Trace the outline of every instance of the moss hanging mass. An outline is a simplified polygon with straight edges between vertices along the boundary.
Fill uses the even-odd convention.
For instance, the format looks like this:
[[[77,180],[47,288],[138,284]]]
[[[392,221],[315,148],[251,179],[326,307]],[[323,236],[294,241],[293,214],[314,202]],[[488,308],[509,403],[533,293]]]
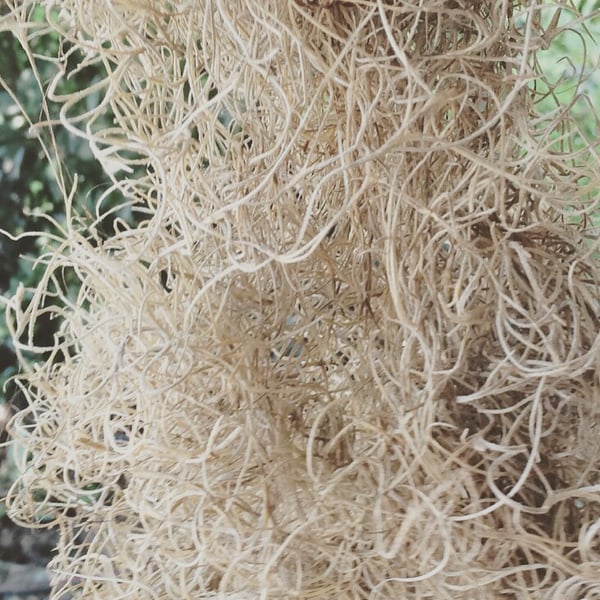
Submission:
[[[10,301],[8,317],[17,349],[31,351],[26,338],[37,318],[49,312],[62,321],[51,358],[35,367],[24,358],[20,383],[31,404],[11,422],[12,438],[24,448],[22,473],[7,498],[11,518],[26,524],[56,526],[60,531],[52,598],[350,599],[584,598],[600,594],[599,372],[600,368],[598,236],[589,217],[598,213],[599,169],[594,147],[571,143],[577,132],[566,108],[538,115],[540,73],[535,55],[560,34],[563,21],[545,3],[496,0],[383,1],[217,0],[47,0],[45,22],[27,21],[34,2],[19,0],[0,20],[25,45],[49,28],[60,33],[59,76],[46,88],[49,99],[62,104],[60,123],[85,139],[137,219],[115,219],[112,233],[99,237],[93,223],[71,216],[79,201],[76,188],[65,190],[67,218],[62,241],[47,258],[47,276],[32,296],[20,293]],[[101,63],[107,78],[66,96],[55,93],[61,77]],[[76,273],[81,284],[76,299],[60,287],[64,268]],[[85,101],[101,92],[100,104]]]

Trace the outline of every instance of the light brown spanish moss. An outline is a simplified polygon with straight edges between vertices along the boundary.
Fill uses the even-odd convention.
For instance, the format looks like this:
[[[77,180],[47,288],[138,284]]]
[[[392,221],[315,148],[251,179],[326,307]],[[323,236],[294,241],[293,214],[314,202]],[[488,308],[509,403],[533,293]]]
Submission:
[[[145,218],[133,224],[118,220],[108,240],[96,235],[94,223],[77,218],[77,189],[65,189],[70,211],[63,238],[46,258],[47,276],[30,301],[25,289],[8,304],[8,318],[22,351],[41,311],[52,311],[63,323],[52,358],[43,365],[26,364],[20,382],[32,405],[13,420],[11,433],[29,457],[7,499],[13,520],[32,526],[54,525],[62,532],[54,570],[53,598],[228,599],[396,599],[600,598],[600,367],[598,239],[589,218],[597,212],[600,172],[594,148],[576,152],[568,107],[541,117],[536,109],[537,54],[561,31],[552,6],[507,0],[66,0],[45,2],[47,23],[28,22],[32,1],[17,0],[2,22],[24,43],[50,26],[64,39],[61,77],[101,62],[107,78],[67,97],[57,97],[55,82],[46,89],[49,99],[62,103],[61,124],[85,137],[114,180],[114,189]],[[82,283],[77,299],[69,299],[60,274],[68,267]],[[101,106],[81,108],[98,88],[103,92]],[[115,117],[111,129],[97,125],[108,108]]]

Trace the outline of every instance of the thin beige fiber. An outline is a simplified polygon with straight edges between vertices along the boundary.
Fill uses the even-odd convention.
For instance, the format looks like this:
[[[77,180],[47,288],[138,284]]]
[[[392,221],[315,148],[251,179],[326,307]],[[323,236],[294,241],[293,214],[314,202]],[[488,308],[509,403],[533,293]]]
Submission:
[[[30,0],[19,0],[1,20],[24,44],[49,27],[61,33],[60,75],[47,89],[49,99],[62,105],[61,124],[85,137],[113,180],[113,189],[138,212],[137,222],[116,221],[113,234],[101,237],[93,221],[77,217],[78,191],[72,189],[63,239],[45,259],[48,277],[34,296],[24,290],[7,305],[18,348],[31,347],[33,322],[44,309],[63,319],[51,361],[35,366],[25,361],[21,381],[31,407],[15,416],[10,431],[29,456],[7,499],[12,518],[29,526],[57,526],[62,536],[54,560],[53,598],[226,599],[600,599],[600,381],[598,233],[592,227],[600,175],[595,148],[576,151],[568,108],[541,117],[536,109],[539,72],[535,56],[561,31],[556,9],[577,18],[571,8],[502,0],[349,1],[251,0],[67,0],[43,2],[47,23],[33,22]],[[65,98],[57,95],[59,78],[102,62],[107,78]],[[65,269],[82,281],[77,299],[70,298],[61,280]],[[100,88],[103,100],[98,108],[84,101]],[[108,109],[114,118],[110,129],[102,124]]]

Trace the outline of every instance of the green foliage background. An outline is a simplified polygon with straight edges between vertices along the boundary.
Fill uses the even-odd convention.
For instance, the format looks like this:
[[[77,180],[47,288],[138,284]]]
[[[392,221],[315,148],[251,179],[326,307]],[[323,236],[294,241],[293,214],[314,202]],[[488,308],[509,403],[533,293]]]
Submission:
[[[12,33],[4,32],[0,34],[0,77],[3,84],[0,88],[0,226],[17,240],[0,234],[0,294],[5,297],[12,296],[21,282],[26,289],[36,287],[43,271],[43,265],[34,267],[35,259],[42,254],[51,237],[42,235],[56,233],[56,224],[64,221],[64,197],[57,183],[57,167],[58,161],[68,190],[75,174],[78,179],[77,201],[83,213],[95,204],[95,200],[110,186],[110,181],[92,154],[86,142],[59,126],[54,127],[56,156],[47,157],[38,138],[30,134],[30,123],[37,123],[42,117],[42,97],[43,93],[26,53]],[[9,379],[17,370],[17,361],[4,318],[0,320],[0,397],[0,403],[11,397],[15,391]],[[63,94],[78,90],[104,75],[98,70],[88,71],[61,83],[56,92]],[[57,56],[60,51],[57,34],[48,34],[31,41],[32,51],[39,56]],[[51,61],[37,60],[38,79],[45,87],[57,73],[58,66]],[[51,341],[58,324],[42,320],[36,332],[36,342],[44,346]],[[58,117],[58,107],[49,103],[50,117],[54,119]],[[100,103],[100,91],[97,96],[89,98],[88,102]],[[41,232],[40,236],[21,236],[26,232]],[[51,149],[53,141],[48,135],[43,139]],[[8,89],[12,91],[20,104],[16,104]],[[111,117],[107,115],[107,125]]]
[[[571,137],[572,147],[560,146],[559,151],[581,150],[586,149],[586,153],[593,160],[600,160],[600,0],[580,0],[563,5],[558,23],[564,27],[563,32],[554,38],[548,48],[537,53],[538,71],[544,74],[546,81],[537,80],[533,87],[538,95],[537,109],[540,114],[552,113],[556,111],[569,111],[576,133]],[[544,19],[549,22],[555,14],[557,3],[546,0],[543,4],[548,5],[548,10]],[[594,214],[586,225],[597,229],[600,228],[600,214]],[[592,190],[592,195],[596,196],[600,190]],[[590,182],[581,180],[582,185]]]
[[[543,83],[536,85],[541,97],[538,107],[543,112],[555,110],[558,103],[564,107],[569,105],[573,116],[585,135],[588,141],[597,140],[599,129],[598,117],[595,113],[600,105],[600,15],[593,16],[596,11],[600,11],[600,0],[580,0],[574,4],[580,13],[587,16],[585,23],[577,23],[576,14],[568,5],[561,11],[559,25],[571,25],[554,39],[548,49],[538,52],[539,65],[549,82],[557,87],[551,92]],[[549,9],[546,18],[551,20],[556,4],[547,2]],[[579,142],[582,146],[586,141],[580,138]]]

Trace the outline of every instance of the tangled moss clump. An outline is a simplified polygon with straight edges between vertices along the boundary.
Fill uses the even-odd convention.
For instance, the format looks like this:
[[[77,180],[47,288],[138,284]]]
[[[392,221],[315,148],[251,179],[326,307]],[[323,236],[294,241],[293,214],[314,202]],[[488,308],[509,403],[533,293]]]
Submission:
[[[8,498],[11,517],[26,524],[44,522],[60,527],[61,541],[54,561],[54,598],[366,598],[578,598],[600,595],[598,438],[600,352],[597,241],[585,217],[597,211],[598,164],[569,146],[572,128],[567,110],[543,117],[536,113],[534,54],[561,31],[557,21],[540,18],[549,8],[536,2],[441,0],[432,2],[231,0],[196,2],[157,0],[61,0],[59,15],[47,0],[48,22],[65,39],[64,52],[85,51],[87,65],[102,62],[107,72],[101,106],[81,113],[88,89],[60,98],[62,123],[86,138],[123,196],[143,217],[136,226],[117,220],[108,240],[70,220],[61,247],[48,258],[48,278],[29,304],[13,299],[8,316],[18,343],[44,307],[64,320],[54,349],[63,359],[25,370],[21,381],[31,405],[12,422],[12,432],[31,456]],[[60,296],[60,271],[74,269],[82,283],[79,297],[49,307],[49,294]],[[5,27],[27,22],[27,0],[2,20]],[[107,106],[115,116],[111,129],[96,126]]]

